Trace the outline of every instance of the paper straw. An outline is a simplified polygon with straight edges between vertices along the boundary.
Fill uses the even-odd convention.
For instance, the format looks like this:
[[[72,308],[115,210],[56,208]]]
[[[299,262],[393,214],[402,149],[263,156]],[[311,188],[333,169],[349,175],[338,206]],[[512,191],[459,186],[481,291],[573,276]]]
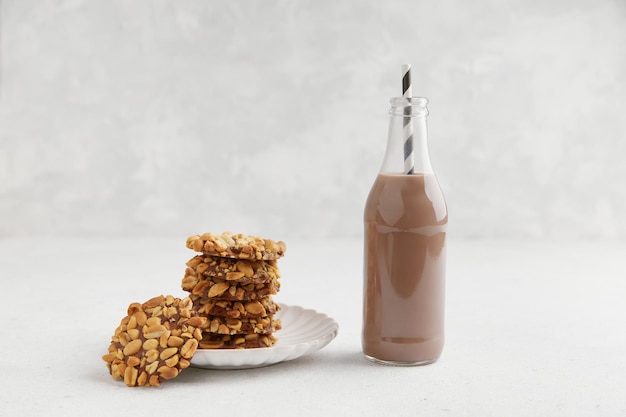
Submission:
[[[405,117],[403,118],[404,156],[404,163],[405,173],[411,176],[414,172],[413,135],[413,127],[412,120],[410,116],[411,112],[411,108],[409,104],[404,110]],[[402,97],[411,99],[412,95],[411,74],[411,65],[407,64],[402,64]]]

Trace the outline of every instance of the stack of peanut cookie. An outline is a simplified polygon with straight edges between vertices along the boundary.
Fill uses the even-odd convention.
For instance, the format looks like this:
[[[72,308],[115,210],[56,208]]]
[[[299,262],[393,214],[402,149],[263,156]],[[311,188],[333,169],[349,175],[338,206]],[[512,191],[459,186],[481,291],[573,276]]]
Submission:
[[[273,333],[281,328],[280,320],[274,317],[280,306],[273,301],[272,296],[278,292],[280,288],[277,259],[284,255],[286,248],[284,243],[256,237],[226,232],[218,235],[208,233],[192,236],[187,239],[186,246],[199,253],[187,262],[187,268],[182,283],[182,288],[190,294],[194,309],[200,317],[207,317],[199,347],[205,349],[239,349],[268,347],[273,345],[276,340]]]

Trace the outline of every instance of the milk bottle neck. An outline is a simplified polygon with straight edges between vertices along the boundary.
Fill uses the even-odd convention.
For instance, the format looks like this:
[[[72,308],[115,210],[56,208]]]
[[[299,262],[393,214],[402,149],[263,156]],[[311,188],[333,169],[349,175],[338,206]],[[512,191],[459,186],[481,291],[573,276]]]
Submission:
[[[390,117],[387,146],[383,163],[380,172],[388,174],[432,174],[428,145],[426,120],[428,113],[427,105],[428,99],[420,97],[406,98],[399,97],[390,99],[391,107],[389,111]]]

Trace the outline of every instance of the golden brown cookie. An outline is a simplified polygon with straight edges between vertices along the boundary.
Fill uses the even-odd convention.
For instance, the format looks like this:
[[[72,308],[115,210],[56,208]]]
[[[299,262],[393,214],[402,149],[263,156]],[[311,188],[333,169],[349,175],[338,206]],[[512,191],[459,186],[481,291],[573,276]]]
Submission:
[[[202,339],[199,344],[199,349],[249,349],[271,347],[278,340],[271,334],[266,335],[254,334],[246,334],[224,335],[205,332]]]
[[[235,281],[228,281],[215,277],[210,277],[198,274],[192,268],[187,268],[181,284],[182,289],[189,292],[193,295],[202,298],[210,298],[216,300],[227,300],[231,301],[254,300],[260,299],[266,296],[277,294],[280,288],[280,283],[278,279],[256,284],[240,284]]]
[[[270,334],[281,329],[281,321],[270,316],[265,317],[236,319],[232,318],[216,316],[209,316],[206,324],[202,329],[214,334],[230,335],[241,334]]]
[[[193,301],[193,308],[200,316],[218,316],[234,318],[246,318],[265,317],[274,314],[280,310],[280,306],[274,302],[270,295],[257,300],[247,301],[234,301],[218,300],[206,298],[195,298]]]
[[[161,295],[142,303],[131,303],[127,311],[128,315],[122,319],[120,324],[115,331],[107,354],[102,357],[114,379],[122,378],[127,386],[159,386],[162,382],[173,378],[190,365],[190,360],[195,352],[202,337],[202,329],[207,323],[207,318],[198,316],[192,309],[192,301],[188,298],[183,299]]]
[[[242,284],[267,282],[276,279],[280,277],[278,266],[276,260],[267,260],[269,261],[227,258],[205,255],[196,255],[185,264],[199,274],[220,278],[230,282],[236,282]]]
[[[286,249],[285,243],[281,241],[277,242],[269,239],[263,239],[258,237],[241,234],[234,234],[229,232],[225,232],[221,234],[206,233],[201,235],[194,235],[189,237],[186,242],[186,245],[189,249],[209,255],[242,259],[271,260],[277,259],[283,256]]]

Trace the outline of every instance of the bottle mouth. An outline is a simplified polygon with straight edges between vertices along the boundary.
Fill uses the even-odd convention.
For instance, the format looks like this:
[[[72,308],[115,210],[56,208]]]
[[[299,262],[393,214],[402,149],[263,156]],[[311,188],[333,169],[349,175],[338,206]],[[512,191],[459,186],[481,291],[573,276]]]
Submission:
[[[428,115],[428,107],[427,109],[428,99],[423,97],[394,97],[390,99],[391,107],[389,111],[390,114],[408,117],[413,116],[424,116]]]

